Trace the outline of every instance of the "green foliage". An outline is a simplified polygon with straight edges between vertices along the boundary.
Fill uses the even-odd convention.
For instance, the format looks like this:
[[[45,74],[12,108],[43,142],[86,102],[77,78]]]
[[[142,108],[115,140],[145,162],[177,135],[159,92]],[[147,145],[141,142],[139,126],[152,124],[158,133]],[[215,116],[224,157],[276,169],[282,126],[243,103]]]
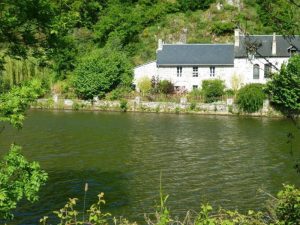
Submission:
[[[300,9],[299,5],[291,3],[293,1],[279,0],[255,0],[258,4],[258,12],[262,22],[266,25],[270,26],[271,24],[273,30],[285,35],[295,35],[299,34],[300,30]]]
[[[126,112],[128,109],[128,103],[126,99],[121,99],[120,102],[120,108],[122,112]]]
[[[126,55],[122,52],[105,49],[99,51],[95,51],[91,56],[85,57],[75,70],[75,74],[76,76],[73,84],[76,92],[78,96],[84,99],[93,99],[93,97],[98,96],[102,97],[104,94],[109,92],[121,85],[126,86],[130,86],[132,79],[132,67]]]
[[[7,93],[0,95],[0,121],[4,122],[8,122],[17,128],[21,128],[23,124],[25,110],[29,108],[31,103],[33,102],[40,96],[44,93],[44,89],[42,87],[42,83],[38,80],[33,80],[20,87],[14,87]]]
[[[277,196],[278,200],[277,200],[275,209],[276,215],[279,220],[279,221],[283,221],[285,222],[281,224],[299,224],[300,222],[300,190],[295,188],[294,186],[288,185],[284,185],[284,189],[277,194]]]
[[[118,100],[123,98],[132,91],[132,89],[128,87],[119,87],[113,90],[109,93],[106,95],[106,99],[111,100],[111,101]]]
[[[137,86],[143,94],[145,94],[150,92],[152,88],[152,83],[150,78],[149,80],[149,78],[145,76],[145,77],[140,78],[138,81]]]
[[[232,89],[229,89],[225,90],[225,95],[229,97],[235,96],[236,92],[236,91]]]
[[[205,102],[209,102],[207,103],[218,101],[220,98],[224,93],[225,85],[224,86],[224,81],[217,79],[213,79],[215,80],[203,80],[202,83],[202,90],[205,98]]]
[[[163,80],[159,82],[158,87],[159,92],[165,94],[172,94],[174,91],[174,87],[173,83],[167,80]]]
[[[193,11],[199,9],[207,9],[210,5],[212,3],[216,1],[214,0],[177,0],[179,4],[180,9],[184,11],[188,11],[189,10]]]
[[[243,87],[238,91],[237,98],[237,102],[238,106],[241,110],[245,112],[252,113],[256,112],[262,108],[263,106],[263,102],[266,97],[264,93],[263,88],[264,86],[261,84],[248,84]]]
[[[14,145],[12,145],[7,155],[3,159],[0,163],[0,218],[7,219],[12,219],[13,217],[12,210],[16,209],[17,205],[22,199],[26,199],[31,202],[39,200],[37,194],[40,189],[45,183],[47,179],[47,173],[41,169],[37,162],[28,162],[25,158],[21,153],[21,147]]]
[[[229,35],[232,34],[236,26],[234,23],[230,22],[215,22],[212,27],[212,32],[219,36],[225,35]]]
[[[290,116],[298,115],[300,112],[300,55],[298,54],[289,59],[288,65],[283,65],[279,73],[274,74],[271,81],[267,85],[267,91],[270,96],[271,103],[285,114],[285,115]]]
[[[196,108],[196,103],[195,102],[191,102],[190,107],[189,106],[190,110],[194,111]]]
[[[198,101],[203,99],[203,94],[202,90],[198,89],[193,89],[192,91],[188,93],[188,97],[189,101]]]
[[[201,204],[200,210],[197,214],[192,211],[187,212],[185,218],[181,221],[177,218],[173,218],[170,211],[167,206],[168,195],[163,195],[161,184],[160,186],[160,200],[155,213],[145,216],[145,224],[168,225],[174,224],[189,225],[249,225],[290,225],[299,224],[300,218],[300,210],[299,206],[300,202],[300,190],[295,188],[294,186],[284,185],[284,189],[278,193],[277,199],[273,197],[271,208],[276,213],[272,216],[269,211],[265,212],[249,210],[247,213],[243,214],[236,211],[225,210],[225,209],[214,210],[210,204]],[[59,225],[75,224],[73,225],[88,224],[95,225],[97,224],[102,225],[110,224],[110,220],[111,214],[107,213],[103,213],[101,206],[106,202],[102,199],[105,194],[102,193],[98,195],[99,199],[97,203],[92,205],[89,210],[85,210],[81,212],[75,209],[78,199],[69,199],[69,201],[63,208],[58,211],[53,211],[60,221]],[[113,224],[125,225],[134,224],[125,219],[119,219],[113,218]],[[48,217],[44,217],[39,222],[45,225],[48,224]]]
[[[99,195],[98,193],[98,201],[94,204],[91,205],[89,209],[84,212],[84,215],[85,213],[87,219],[83,219],[85,218],[84,216],[79,218],[79,211],[75,209],[78,199],[74,198],[70,198],[68,202],[63,208],[58,211],[53,212],[60,221],[59,225],[67,225],[72,224],[76,225],[85,224],[96,224],[100,225],[104,224],[108,224],[108,219],[110,215],[109,213],[103,213],[102,211],[102,207],[105,203],[104,197],[104,193],[100,193]],[[49,223],[48,222],[48,217],[42,217],[44,218],[40,219],[40,223],[44,225]]]

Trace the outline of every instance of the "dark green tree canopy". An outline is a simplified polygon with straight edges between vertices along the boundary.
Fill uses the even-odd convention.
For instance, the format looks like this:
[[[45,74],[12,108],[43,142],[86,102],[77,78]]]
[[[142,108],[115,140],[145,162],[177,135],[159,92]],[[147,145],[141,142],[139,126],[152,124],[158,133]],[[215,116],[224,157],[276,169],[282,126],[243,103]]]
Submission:
[[[271,81],[267,85],[267,90],[270,96],[272,104],[282,111],[285,115],[293,117],[294,116],[299,115],[300,111],[300,55],[298,54],[291,57],[287,65],[283,65],[279,73],[274,74]]]
[[[74,84],[75,90],[79,97],[86,99],[93,99],[93,97],[98,96],[102,97],[104,94],[109,92],[119,86],[130,86],[131,84],[133,74],[132,73],[132,66],[129,61],[127,55],[119,51],[105,49],[93,52],[91,56],[85,57],[75,70],[75,76]]]

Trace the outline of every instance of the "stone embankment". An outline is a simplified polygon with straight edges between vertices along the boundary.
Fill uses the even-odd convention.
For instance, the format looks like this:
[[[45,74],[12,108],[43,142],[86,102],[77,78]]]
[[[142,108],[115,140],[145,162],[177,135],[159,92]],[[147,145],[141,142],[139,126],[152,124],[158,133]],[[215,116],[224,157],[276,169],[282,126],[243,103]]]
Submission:
[[[236,104],[233,103],[233,99],[229,99],[225,102],[205,103],[188,102],[186,98],[182,98],[179,103],[173,102],[155,102],[143,101],[138,97],[132,100],[111,101],[94,99],[94,101],[90,101],[67,99],[61,99],[54,97],[55,98],[43,99],[39,99],[36,103],[32,105],[32,108],[39,109],[67,110],[71,110],[108,111],[117,111],[140,112],[170,113],[176,113],[178,114],[183,113],[196,114],[219,115],[235,115],[256,116],[279,117],[283,116],[277,111],[272,108],[267,100],[265,101],[262,109],[258,112],[249,114],[250,113],[244,113],[239,110]]]

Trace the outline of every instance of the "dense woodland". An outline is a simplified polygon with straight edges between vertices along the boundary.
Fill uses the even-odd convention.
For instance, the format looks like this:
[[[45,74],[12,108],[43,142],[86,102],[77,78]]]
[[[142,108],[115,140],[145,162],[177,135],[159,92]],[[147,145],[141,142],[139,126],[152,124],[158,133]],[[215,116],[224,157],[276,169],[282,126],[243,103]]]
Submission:
[[[269,34],[276,31],[282,34],[292,35],[299,33],[299,8],[293,1],[281,0],[272,1],[252,0],[243,0],[239,6],[228,5],[225,0],[200,0],[196,1],[186,0],[67,0],[29,0],[17,1],[3,0],[0,5],[1,80],[0,87],[1,92],[5,92],[13,86],[35,77],[41,79],[46,88],[58,94],[68,93],[69,97],[80,97],[89,99],[93,96],[103,97],[107,93],[119,87],[130,87],[132,76],[132,67],[154,59],[157,40],[161,38],[170,43],[186,39],[188,43],[207,42],[228,42],[233,40],[233,30],[238,27],[248,33],[263,34]],[[86,91],[86,83],[99,84]],[[221,11],[216,8],[216,3],[222,3]]]

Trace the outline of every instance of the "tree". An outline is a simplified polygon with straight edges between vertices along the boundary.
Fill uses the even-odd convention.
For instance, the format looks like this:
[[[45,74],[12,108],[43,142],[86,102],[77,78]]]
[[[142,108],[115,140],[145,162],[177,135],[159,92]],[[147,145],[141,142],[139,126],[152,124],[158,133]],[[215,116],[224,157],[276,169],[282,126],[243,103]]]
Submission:
[[[101,49],[103,50],[98,50],[92,53],[91,56],[84,57],[81,62],[75,70],[75,79],[73,84],[76,92],[78,96],[84,99],[90,100],[97,96],[102,96],[107,93],[119,86],[130,86],[132,81],[133,73],[132,66],[125,54],[119,51],[106,49]]]
[[[283,65],[279,72],[274,74],[271,81],[267,85],[267,91],[270,96],[271,103],[278,109],[284,113],[287,116],[292,118],[300,114],[300,55],[298,54],[290,58],[287,65]]]
[[[293,0],[257,0],[259,7],[258,13],[262,21],[265,25],[271,25],[274,31],[278,32],[281,34],[293,36],[294,35],[299,34],[300,30],[300,5],[294,4],[297,2]]]
[[[38,196],[37,194],[40,189],[45,183],[47,179],[47,173],[43,170],[42,170],[37,162],[31,162],[27,161],[25,157],[21,153],[21,147],[14,145],[12,145],[7,155],[3,159],[0,163],[0,218],[7,219],[12,219],[13,215],[11,211],[16,209],[17,205],[22,199],[26,199],[31,202],[38,201]]]
[[[41,170],[39,164],[36,162],[29,162],[21,153],[21,147],[14,145],[12,145],[9,151],[0,163],[0,219],[12,219],[13,217],[12,210],[16,209],[17,205],[21,200],[26,199],[31,202],[38,200],[38,196],[37,194],[40,189],[45,183],[47,179],[47,175],[45,171]],[[25,116],[25,112],[33,101],[43,93],[42,82],[35,80],[33,80],[27,84],[20,87],[15,87],[7,93],[0,95],[0,122],[7,122],[18,128],[22,127]]]

